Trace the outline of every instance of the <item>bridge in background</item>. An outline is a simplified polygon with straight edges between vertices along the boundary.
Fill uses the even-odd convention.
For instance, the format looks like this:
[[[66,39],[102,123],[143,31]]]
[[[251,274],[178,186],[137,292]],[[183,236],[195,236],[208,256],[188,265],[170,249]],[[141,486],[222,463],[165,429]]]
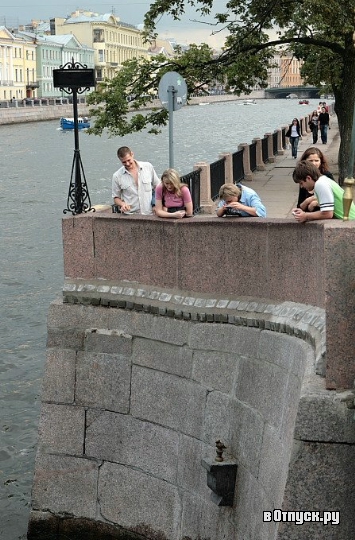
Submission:
[[[284,88],[279,87],[273,88],[269,88],[265,89],[265,98],[273,99],[278,98],[286,98],[287,95],[292,94],[296,94],[298,98],[319,98],[322,93],[322,89],[317,87],[305,86],[296,86],[292,87],[288,87]]]

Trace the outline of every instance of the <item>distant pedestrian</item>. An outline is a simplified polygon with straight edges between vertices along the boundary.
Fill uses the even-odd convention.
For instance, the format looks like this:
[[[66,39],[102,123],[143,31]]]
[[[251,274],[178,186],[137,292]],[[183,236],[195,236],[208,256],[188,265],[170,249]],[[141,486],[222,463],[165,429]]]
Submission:
[[[323,106],[319,115],[318,119],[321,138],[323,144],[326,144],[327,142],[328,129],[330,128],[330,117],[324,106]]]
[[[312,114],[308,123],[310,129],[311,129],[313,141],[313,144],[316,144],[318,139],[319,121],[319,117],[317,111],[318,110],[314,110]]]
[[[301,132],[300,124],[298,119],[294,118],[291,125],[290,125],[288,130],[286,133],[286,137],[288,137],[291,145],[291,154],[294,159],[296,159],[297,155],[299,140],[302,139]]]

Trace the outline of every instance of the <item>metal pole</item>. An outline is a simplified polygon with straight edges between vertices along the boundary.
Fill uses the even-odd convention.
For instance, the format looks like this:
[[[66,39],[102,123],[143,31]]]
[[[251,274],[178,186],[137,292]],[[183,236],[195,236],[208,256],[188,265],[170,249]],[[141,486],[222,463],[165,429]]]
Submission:
[[[174,93],[176,93],[174,86],[169,86],[168,89],[168,101],[169,123],[169,166],[170,168],[174,168],[174,151],[173,130],[173,122],[174,100]]]
[[[73,88],[73,102],[74,124],[74,160],[75,194],[75,210],[76,214],[82,213],[83,211],[82,183],[81,178],[80,161],[79,137],[78,118],[77,95],[77,90]]]

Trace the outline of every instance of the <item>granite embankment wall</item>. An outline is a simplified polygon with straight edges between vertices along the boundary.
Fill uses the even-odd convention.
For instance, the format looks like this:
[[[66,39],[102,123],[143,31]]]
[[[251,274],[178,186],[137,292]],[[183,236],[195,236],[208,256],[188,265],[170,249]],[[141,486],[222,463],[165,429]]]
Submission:
[[[28,105],[24,106],[12,107],[0,107],[0,125],[38,121],[42,121],[58,119],[62,117],[73,117],[73,106],[69,104],[45,105]],[[217,95],[213,96],[208,96],[192,98],[189,103],[191,105],[207,102],[212,102],[229,101],[242,100],[243,96],[238,97],[233,95]],[[90,112],[90,107],[84,103],[78,103],[78,114],[82,116],[88,116]],[[254,92],[245,98],[260,98],[264,97],[264,92]],[[152,103],[154,107],[160,107],[161,103],[159,99]]]
[[[18,123],[31,122],[45,121],[58,119],[62,117],[73,117],[73,106],[68,104],[69,105],[59,105],[37,106],[26,105],[25,107],[20,107],[0,108],[0,125],[14,124]],[[78,104],[78,114],[84,116],[89,115],[89,107],[85,104]]]
[[[355,457],[352,383],[355,375],[351,332],[354,321],[354,299],[350,292],[354,281],[352,223],[311,223],[300,236],[298,224],[285,220],[203,218],[177,221],[102,213],[63,218],[65,280],[62,298],[51,305],[48,318],[48,345],[28,539],[38,539],[50,534],[66,535],[72,538],[178,540],[292,540],[308,538],[347,540],[355,536],[353,516]],[[218,438],[226,445],[226,457],[238,463],[233,506],[217,506],[211,499],[202,459],[213,462]],[[263,522],[263,511],[274,510],[340,511],[340,525],[307,522],[302,525]],[[303,263],[312,252],[312,266]],[[336,383],[338,390],[326,390]]]

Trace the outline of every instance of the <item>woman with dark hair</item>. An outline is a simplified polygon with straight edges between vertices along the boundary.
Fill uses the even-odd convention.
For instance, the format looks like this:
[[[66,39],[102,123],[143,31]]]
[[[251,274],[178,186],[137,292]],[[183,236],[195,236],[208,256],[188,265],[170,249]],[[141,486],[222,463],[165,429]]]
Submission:
[[[325,175],[334,180],[333,175],[329,172],[329,168],[328,163],[326,158],[320,149],[316,147],[310,147],[306,149],[301,157],[301,161],[307,161],[313,163],[319,170],[322,175]],[[318,209],[318,203],[313,193],[308,192],[305,188],[300,187],[298,200],[297,207],[302,209],[304,211],[314,211]]]
[[[290,144],[291,144],[292,156],[295,160],[297,157],[297,153],[299,140],[302,139],[301,132],[300,124],[298,119],[294,118],[291,125],[290,125],[288,130],[285,135],[289,138]]]
[[[317,143],[318,137],[319,121],[319,117],[317,111],[318,110],[314,110],[311,116],[308,124],[312,132],[313,141],[313,145]]]

